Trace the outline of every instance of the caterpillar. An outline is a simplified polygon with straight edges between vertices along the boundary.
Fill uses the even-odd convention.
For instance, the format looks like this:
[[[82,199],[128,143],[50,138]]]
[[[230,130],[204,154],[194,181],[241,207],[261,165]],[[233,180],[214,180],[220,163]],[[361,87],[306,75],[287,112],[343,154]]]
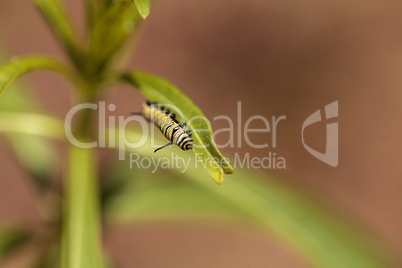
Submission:
[[[189,150],[193,148],[193,140],[190,133],[193,130],[184,130],[186,123],[179,123],[176,119],[176,115],[173,113],[171,114],[169,109],[165,109],[165,106],[156,104],[156,102],[152,103],[150,101],[146,101],[143,105],[142,114],[144,118],[153,123],[159,128],[162,134],[171,142],[153,151],[155,152],[168,146],[176,144],[178,146],[183,150]]]

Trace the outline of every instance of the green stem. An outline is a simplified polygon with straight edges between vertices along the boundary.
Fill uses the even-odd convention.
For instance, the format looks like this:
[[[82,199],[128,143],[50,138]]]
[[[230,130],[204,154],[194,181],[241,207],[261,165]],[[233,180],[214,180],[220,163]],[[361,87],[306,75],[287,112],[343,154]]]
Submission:
[[[62,268],[95,268],[102,267],[102,257],[101,228],[99,190],[95,149],[91,149],[79,148],[71,145],[69,151],[69,163],[68,176],[65,185],[66,196],[65,201],[63,223],[62,252]],[[77,138],[85,142],[93,139],[94,133],[91,127],[92,119],[96,111],[89,109],[85,109],[81,115],[77,130]],[[84,100],[93,103],[96,99],[95,88]]]
[[[62,251],[62,268],[95,268],[102,267],[100,229],[100,214],[99,195],[95,157],[95,151],[91,149],[78,148],[71,145],[69,152],[69,174],[65,184],[65,189],[66,193],[63,224]]]

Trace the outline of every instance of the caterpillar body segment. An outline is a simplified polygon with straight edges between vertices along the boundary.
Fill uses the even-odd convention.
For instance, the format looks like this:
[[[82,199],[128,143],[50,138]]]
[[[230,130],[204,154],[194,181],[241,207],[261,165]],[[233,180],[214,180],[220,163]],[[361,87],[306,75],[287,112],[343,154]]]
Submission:
[[[160,129],[163,134],[170,142],[164,146],[159,148],[155,150],[155,152],[159,150],[168,146],[176,144],[178,146],[183,150],[189,150],[193,148],[193,141],[190,134],[189,134],[192,130],[185,131],[184,128],[186,124],[184,123],[179,124],[176,119],[175,114],[170,114],[170,110],[165,110],[165,106],[160,106],[156,103],[151,103],[148,101],[143,104],[142,115],[148,120],[156,125]]]

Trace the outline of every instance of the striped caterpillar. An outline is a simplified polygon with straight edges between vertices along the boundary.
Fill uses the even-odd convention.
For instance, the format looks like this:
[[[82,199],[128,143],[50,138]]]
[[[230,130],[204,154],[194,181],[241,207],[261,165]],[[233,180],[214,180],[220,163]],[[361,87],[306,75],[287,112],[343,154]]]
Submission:
[[[142,114],[144,118],[153,123],[160,129],[163,135],[171,142],[153,151],[155,152],[168,146],[176,144],[178,146],[183,150],[189,150],[193,148],[193,141],[189,133],[193,130],[184,130],[186,123],[179,123],[176,119],[176,115],[170,113],[170,110],[166,109],[163,105],[159,105],[156,102],[152,103],[150,101],[146,101],[143,105]]]

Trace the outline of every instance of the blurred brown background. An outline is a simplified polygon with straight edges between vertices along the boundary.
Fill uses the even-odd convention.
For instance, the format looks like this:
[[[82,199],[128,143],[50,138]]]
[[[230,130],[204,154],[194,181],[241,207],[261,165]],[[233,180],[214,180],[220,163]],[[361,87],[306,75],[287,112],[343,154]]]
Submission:
[[[288,117],[278,125],[278,147],[272,151],[287,159],[287,169],[283,171],[273,170],[287,183],[320,200],[338,215],[371,234],[397,268],[402,266],[402,257],[398,254],[402,249],[402,181],[401,154],[402,76],[402,1],[305,1],[253,0],[211,1],[160,0],[153,4],[150,16],[141,27],[142,35],[135,49],[135,56],[129,59],[129,66],[162,75],[177,85],[196,102],[211,120],[218,115],[226,115],[235,118],[237,101],[242,101],[244,119],[256,114],[267,117],[284,115]],[[121,228],[106,238],[107,246],[118,258],[118,263],[128,267],[134,262],[139,267],[281,267],[309,267],[307,263],[274,237],[262,237],[256,233],[241,234],[211,230],[200,226],[167,224]],[[44,53],[63,58],[63,53],[40,16],[29,1],[0,1],[0,43],[11,56]],[[1,182],[0,193],[0,222],[38,222],[39,216],[33,204],[36,195],[27,181],[27,176],[10,156],[5,141],[0,139]],[[301,142],[301,125],[310,114],[335,100],[339,100],[339,167],[333,168],[317,160],[304,149]],[[43,106],[63,118],[70,107],[71,89],[67,83],[47,73],[36,73],[27,79]],[[138,110],[143,99],[134,91],[120,85],[106,99],[117,105],[116,115],[125,115],[134,110]],[[306,131],[307,142],[311,147],[325,150],[325,124],[319,124]],[[228,154],[249,152],[251,156],[267,156],[267,149],[257,150],[244,146],[223,150]],[[82,0],[68,1],[69,8],[80,26],[83,13]],[[252,141],[256,143],[270,142],[270,134],[253,134]],[[228,127],[223,121],[213,123],[213,128]],[[225,143],[227,137],[217,136],[218,143]]]

